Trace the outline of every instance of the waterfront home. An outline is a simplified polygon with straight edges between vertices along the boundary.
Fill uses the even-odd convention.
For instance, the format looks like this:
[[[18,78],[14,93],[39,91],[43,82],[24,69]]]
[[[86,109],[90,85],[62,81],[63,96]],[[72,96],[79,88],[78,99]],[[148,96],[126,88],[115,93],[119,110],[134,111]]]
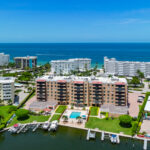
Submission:
[[[80,106],[100,106],[103,104],[111,104],[117,106],[127,106],[128,97],[127,82],[125,78],[120,78],[112,77],[114,78],[102,77],[88,77],[68,76],[69,77],[63,76],[44,76],[42,77],[37,79],[36,82],[36,95],[37,101],[51,101],[55,100],[58,101],[58,104]]]

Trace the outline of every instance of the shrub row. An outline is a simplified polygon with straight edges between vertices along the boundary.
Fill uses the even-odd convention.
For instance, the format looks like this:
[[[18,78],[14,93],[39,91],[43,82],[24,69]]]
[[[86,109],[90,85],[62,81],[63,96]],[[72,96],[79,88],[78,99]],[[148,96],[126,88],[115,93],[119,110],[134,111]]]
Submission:
[[[17,108],[19,108],[23,106],[30,98],[33,94],[34,94],[35,90],[34,88],[31,93],[19,104]]]
[[[147,92],[143,103],[140,109],[138,116],[137,121],[140,122],[143,115],[145,106],[149,96],[150,96],[150,92]]]
[[[150,96],[150,92],[147,92],[143,103],[141,107],[138,115],[137,122],[134,123],[132,130],[132,135],[136,135],[134,134],[139,133],[141,126],[142,123],[141,122],[142,117],[144,114],[144,109],[149,96]]]

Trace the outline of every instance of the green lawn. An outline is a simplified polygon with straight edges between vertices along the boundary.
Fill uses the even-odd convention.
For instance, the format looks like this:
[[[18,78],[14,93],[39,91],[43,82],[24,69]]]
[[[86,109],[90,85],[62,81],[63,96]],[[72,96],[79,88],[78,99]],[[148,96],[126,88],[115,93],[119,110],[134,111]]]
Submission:
[[[0,111],[4,116],[4,118],[8,116],[9,115],[8,111],[11,106],[0,106]]]
[[[33,115],[29,115],[29,118],[25,120],[17,120],[17,117],[14,118],[12,122],[11,122],[9,126],[11,126],[17,123],[22,123],[23,124],[28,123],[32,123],[34,121],[40,122],[44,122],[48,120],[50,116],[41,116],[43,115],[39,116]]]
[[[50,121],[53,122],[51,121],[58,120],[59,119],[61,115],[54,114]]]
[[[63,113],[67,107],[68,106],[63,105],[59,105],[61,106],[58,106],[57,111],[56,109],[55,113]]]
[[[97,116],[98,114],[99,107],[91,107],[90,110],[91,111],[90,115],[93,116]]]
[[[88,122],[87,122],[85,126],[86,128],[90,128],[94,129],[97,128],[101,130],[112,132],[117,133],[123,132],[124,134],[131,135],[132,126],[131,128],[125,128],[120,126],[119,123],[119,119],[116,118],[112,120],[112,119],[107,120],[105,119],[101,119],[94,117],[90,117]]]

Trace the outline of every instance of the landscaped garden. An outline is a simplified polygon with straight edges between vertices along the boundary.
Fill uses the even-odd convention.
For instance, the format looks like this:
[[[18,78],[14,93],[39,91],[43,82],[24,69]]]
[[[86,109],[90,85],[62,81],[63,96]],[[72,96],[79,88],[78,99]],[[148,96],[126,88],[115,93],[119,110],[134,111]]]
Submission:
[[[66,110],[67,106],[63,105],[59,105],[61,106],[58,106],[57,111],[56,109],[55,113],[62,113]]]
[[[90,110],[90,115],[93,116],[97,116],[99,111],[99,107],[91,107]]]
[[[11,117],[16,110],[18,108],[14,106],[0,106],[0,129],[3,129],[6,125],[7,122]]]
[[[85,126],[87,128],[93,128],[91,129],[99,128],[97,129],[107,131],[117,133],[123,132],[124,134],[131,135],[132,133],[132,127],[135,121],[133,121],[131,122],[132,126],[130,127],[124,127],[120,125],[120,121],[119,118],[112,118],[114,119],[110,118],[106,119],[107,118],[101,119],[100,119],[96,117],[90,117],[88,121]]]

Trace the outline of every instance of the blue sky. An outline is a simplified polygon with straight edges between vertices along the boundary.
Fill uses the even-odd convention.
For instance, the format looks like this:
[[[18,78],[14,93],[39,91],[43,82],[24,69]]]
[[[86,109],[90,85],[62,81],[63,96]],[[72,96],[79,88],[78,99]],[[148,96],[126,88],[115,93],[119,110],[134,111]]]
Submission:
[[[19,42],[59,42],[150,42],[150,0],[0,0],[0,43]]]

